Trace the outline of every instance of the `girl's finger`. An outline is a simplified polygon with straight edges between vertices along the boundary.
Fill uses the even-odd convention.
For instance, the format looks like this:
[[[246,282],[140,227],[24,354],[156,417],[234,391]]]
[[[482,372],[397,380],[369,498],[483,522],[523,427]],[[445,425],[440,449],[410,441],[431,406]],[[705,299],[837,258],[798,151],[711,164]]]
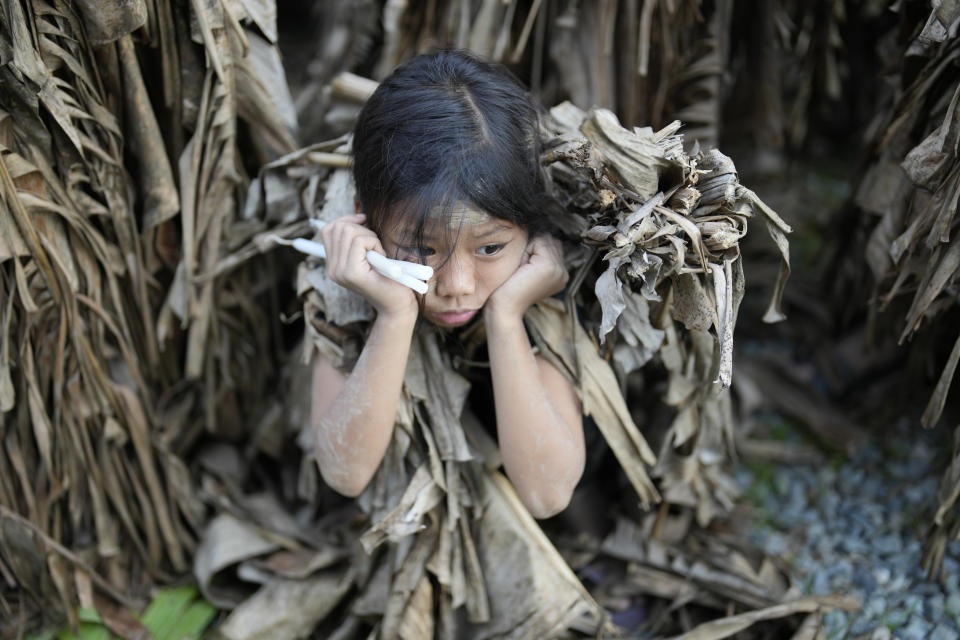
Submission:
[[[368,251],[381,252],[380,244],[376,237],[371,234],[369,235],[356,235],[352,238],[350,247],[348,260],[352,266],[368,271],[372,269],[366,257]]]

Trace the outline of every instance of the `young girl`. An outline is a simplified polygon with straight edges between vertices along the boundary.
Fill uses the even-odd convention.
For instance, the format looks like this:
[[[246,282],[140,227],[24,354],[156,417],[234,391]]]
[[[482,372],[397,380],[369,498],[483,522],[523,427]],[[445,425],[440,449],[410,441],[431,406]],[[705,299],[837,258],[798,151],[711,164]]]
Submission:
[[[392,436],[411,341],[419,319],[447,331],[481,321],[486,331],[498,440],[504,468],[528,511],[539,519],[554,515],[567,505],[584,468],[584,444],[580,406],[571,383],[546,359],[533,353],[521,319],[532,304],[563,290],[568,278],[560,242],[550,235],[539,165],[537,115],[524,91],[501,70],[462,53],[444,52],[418,57],[397,70],[383,82],[360,114],[354,137],[354,170],[359,212],[326,225],[322,232],[329,278],[364,297],[376,310],[376,318],[358,361],[348,376],[322,357],[315,358],[313,403],[317,458],[323,478],[335,490],[349,496],[360,495],[380,465]],[[422,261],[436,270],[422,299],[410,289],[375,272],[364,257],[368,249],[403,260]]]
[[[314,318],[312,421],[316,457],[324,482],[345,496],[357,496],[367,518],[360,540],[366,553],[354,556],[352,578],[357,595],[337,636],[352,637],[351,624],[372,624],[378,638],[551,637],[578,621],[582,628],[596,628],[600,610],[530,517],[545,518],[565,509],[583,472],[585,453],[581,406],[571,376],[534,351],[523,320],[533,309],[563,307],[550,297],[564,290],[568,278],[560,241],[553,235],[539,162],[538,115],[525,91],[502,69],[461,52],[443,51],[413,59],[384,80],[360,113],[353,140],[356,213],[328,221],[322,230],[328,279],[364,298],[376,311],[353,358],[332,336],[346,333],[331,325],[341,288],[323,284]],[[425,263],[435,269],[425,296],[375,272],[365,256],[371,250],[395,259]],[[502,464],[510,483],[496,471]]]

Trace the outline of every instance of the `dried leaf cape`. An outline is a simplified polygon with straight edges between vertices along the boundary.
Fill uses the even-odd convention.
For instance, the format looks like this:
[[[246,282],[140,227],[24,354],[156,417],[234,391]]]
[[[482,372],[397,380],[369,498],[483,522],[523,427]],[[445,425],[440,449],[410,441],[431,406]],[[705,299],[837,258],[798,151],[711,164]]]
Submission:
[[[582,111],[566,102],[544,117],[544,168],[557,206],[557,222],[570,247],[567,257],[573,277],[564,302],[552,298],[532,306],[524,320],[535,347],[575,384],[585,416],[591,416],[644,508],[662,500],[651,474],[669,502],[689,507],[703,525],[732,506],[737,489],[721,469],[732,440],[732,417],[728,389],[732,375],[733,329],[744,286],[738,242],[747,233],[747,218],[760,213],[782,257],[782,267],[766,319],[779,320],[782,288],[789,271],[786,224],[738,181],[733,163],[717,151],[685,153],[678,121],[657,132],[647,129],[626,130],[609,110]],[[370,623],[377,638],[551,638],[571,628],[595,635],[610,626],[607,616],[524,507],[499,469],[498,448],[467,404],[470,385],[441,343],[439,332],[424,326],[415,332],[391,443],[380,468],[357,503],[364,515],[354,522],[357,543],[343,571],[315,574],[312,587],[300,582],[299,598],[310,592],[312,614],[299,622],[307,633],[318,624],[336,637],[352,637]],[[297,286],[306,317],[305,365],[317,350],[343,371],[353,367],[374,313],[365,300],[331,282],[320,264],[305,262],[300,266]],[[676,408],[676,416],[657,456],[636,425],[623,393],[627,376],[654,358],[664,366],[668,379],[666,402]],[[327,221],[353,212],[354,192],[349,169],[338,161],[349,149],[338,142],[293,154],[270,165],[258,180],[266,190],[271,172],[302,175],[311,157],[336,168],[328,174],[320,218]],[[219,631],[228,638],[255,637],[250,626],[287,587],[274,580],[231,614]],[[316,494],[321,485],[313,456],[313,435],[307,425],[301,432],[300,494]],[[210,577],[227,563],[207,558],[196,571],[208,598],[215,598]],[[213,525],[251,532],[223,515]],[[333,608],[342,613],[333,627],[322,621]],[[212,556],[206,535],[197,557]],[[314,179],[303,191],[315,194],[320,187]],[[258,554],[272,548],[265,538]],[[770,603],[759,594],[753,605]]]

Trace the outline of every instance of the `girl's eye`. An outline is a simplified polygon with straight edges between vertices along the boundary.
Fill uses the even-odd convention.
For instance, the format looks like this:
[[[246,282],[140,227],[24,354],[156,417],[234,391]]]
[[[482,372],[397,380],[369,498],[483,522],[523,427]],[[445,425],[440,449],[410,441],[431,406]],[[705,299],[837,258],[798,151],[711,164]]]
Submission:
[[[491,244],[483,246],[479,250],[480,254],[484,256],[491,256],[495,255],[501,251],[505,245],[503,244]]]

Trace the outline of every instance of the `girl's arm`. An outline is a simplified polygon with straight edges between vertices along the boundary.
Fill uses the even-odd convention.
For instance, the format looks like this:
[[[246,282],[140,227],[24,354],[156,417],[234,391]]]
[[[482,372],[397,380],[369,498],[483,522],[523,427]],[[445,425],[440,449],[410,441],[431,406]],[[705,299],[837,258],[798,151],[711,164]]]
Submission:
[[[332,280],[365,296],[378,311],[368,339],[352,372],[346,377],[325,358],[317,355],[313,368],[311,423],[315,433],[316,455],[321,474],[329,486],[346,496],[356,496],[367,486],[383,458],[391,438],[418,308],[413,291],[382,276],[371,269],[364,256],[369,249],[382,251],[379,241],[373,233],[358,224],[364,220],[361,216],[348,216],[325,226],[321,232],[327,252],[327,270]]]
[[[585,453],[580,404],[572,384],[545,358],[534,355],[522,321],[523,312],[534,302],[562,290],[567,278],[559,242],[551,238],[537,238],[532,241],[530,259],[490,297],[484,312],[494,392],[498,437],[504,466],[521,499],[534,517],[544,518],[554,515],[566,507],[583,472]]]

